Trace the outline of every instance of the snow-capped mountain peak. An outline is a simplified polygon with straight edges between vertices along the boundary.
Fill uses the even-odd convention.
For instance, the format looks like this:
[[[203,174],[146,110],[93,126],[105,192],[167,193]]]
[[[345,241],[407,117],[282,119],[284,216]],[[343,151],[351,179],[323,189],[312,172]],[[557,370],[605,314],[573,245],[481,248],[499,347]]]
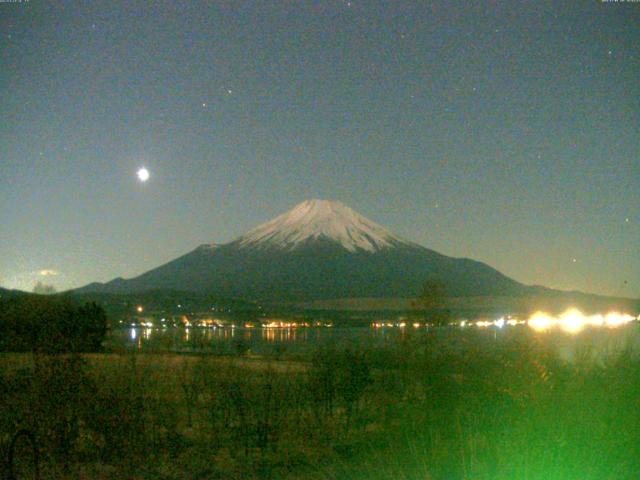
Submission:
[[[372,252],[391,247],[399,243],[405,244],[409,243],[389,231],[380,225],[362,216],[341,202],[315,199],[302,202],[289,211],[253,229],[237,240],[241,247],[274,247],[292,249],[311,240],[322,239],[337,242],[346,249],[353,252],[360,250]]]

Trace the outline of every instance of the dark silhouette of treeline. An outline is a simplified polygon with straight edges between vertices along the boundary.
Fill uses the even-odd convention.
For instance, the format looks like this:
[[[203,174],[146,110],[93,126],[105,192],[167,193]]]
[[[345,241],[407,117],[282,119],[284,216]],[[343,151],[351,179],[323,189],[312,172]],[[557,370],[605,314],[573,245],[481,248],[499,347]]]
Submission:
[[[107,318],[103,308],[94,303],[81,304],[71,298],[63,296],[22,295],[0,301],[0,351],[26,352],[31,351],[51,354],[75,352],[91,352],[100,351],[107,331]]]

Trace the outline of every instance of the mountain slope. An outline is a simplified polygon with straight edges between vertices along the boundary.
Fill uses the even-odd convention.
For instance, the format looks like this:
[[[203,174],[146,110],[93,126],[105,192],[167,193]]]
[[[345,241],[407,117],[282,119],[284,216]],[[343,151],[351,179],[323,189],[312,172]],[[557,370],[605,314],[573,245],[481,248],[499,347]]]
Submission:
[[[33,295],[32,293],[18,290],[8,289],[7,289],[0,287],[0,301],[3,300],[20,296],[24,296]]]
[[[533,288],[522,285],[483,263],[471,260],[448,257],[403,239],[338,202],[311,200],[299,204],[290,211],[254,229],[230,243],[222,245],[204,245],[183,256],[129,280],[119,278],[105,284],[91,284],[79,290],[119,293],[137,292],[154,289],[171,289],[215,293],[220,295],[259,299],[284,300],[302,300],[359,297],[411,297],[419,293],[422,284],[429,279],[437,279],[447,284],[451,296],[498,295],[516,295],[528,293]]]

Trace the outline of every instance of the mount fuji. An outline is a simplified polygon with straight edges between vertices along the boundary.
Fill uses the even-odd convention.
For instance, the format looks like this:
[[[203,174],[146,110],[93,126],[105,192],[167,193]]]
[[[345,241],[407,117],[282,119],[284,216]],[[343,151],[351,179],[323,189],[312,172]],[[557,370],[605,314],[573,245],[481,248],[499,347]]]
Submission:
[[[483,263],[469,259],[449,257],[402,238],[337,201],[308,200],[226,244],[206,244],[176,259],[131,279],[118,278],[106,283],[91,283],[75,292],[133,293],[151,290],[166,289],[207,293],[258,300],[313,300],[367,297],[387,298],[416,296],[426,281],[435,279],[445,284],[450,296],[524,295],[540,288],[525,286]]]

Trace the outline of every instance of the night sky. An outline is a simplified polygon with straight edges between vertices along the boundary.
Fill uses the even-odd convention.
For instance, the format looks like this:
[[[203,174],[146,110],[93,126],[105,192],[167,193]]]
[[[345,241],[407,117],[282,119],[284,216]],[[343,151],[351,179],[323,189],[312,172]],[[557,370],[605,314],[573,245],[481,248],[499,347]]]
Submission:
[[[0,13],[0,286],[31,290],[38,279],[61,289],[138,274],[207,243],[228,241],[308,198],[336,199],[404,237],[445,254],[478,259],[525,283],[640,298],[640,3],[573,2],[476,2],[463,9],[464,2],[350,1],[72,2],[35,0],[16,4],[2,1]],[[151,174],[142,184],[135,173],[144,165]]]

